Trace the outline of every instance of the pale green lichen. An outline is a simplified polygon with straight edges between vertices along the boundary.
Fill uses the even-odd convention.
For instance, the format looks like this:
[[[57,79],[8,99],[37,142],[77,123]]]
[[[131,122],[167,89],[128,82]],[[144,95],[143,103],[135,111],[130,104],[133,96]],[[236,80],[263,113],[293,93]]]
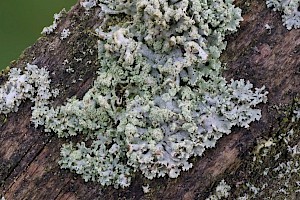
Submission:
[[[216,188],[214,194],[210,195],[206,200],[218,200],[226,198],[228,198],[230,194],[231,186],[228,185],[224,180],[225,179],[221,180],[217,187]]]
[[[143,0],[130,2],[118,1],[96,1],[101,8],[105,19],[103,24],[96,31],[99,35],[99,53],[100,67],[98,71],[98,76],[93,86],[81,100],[72,99],[65,105],[57,108],[48,113],[45,125],[46,131],[54,131],[61,137],[66,137],[82,134],[93,140],[92,145],[88,146],[83,143],[66,145],[62,149],[62,166],[83,175],[86,180],[98,180],[102,185],[127,186],[130,181],[130,173],[139,170],[149,179],[167,175],[172,178],[176,178],[182,170],[187,170],[193,166],[189,159],[194,156],[201,156],[206,148],[214,147],[218,139],[224,134],[229,134],[233,126],[249,127],[249,123],[260,118],[261,114],[259,109],[254,108],[258,103],[266,101],[266,93],[263,88],[252,91],[253,85],[243,80],[227,82],[221,75],[222,67],[218,57],[227,44],[224,40],[225,35],[235,31],[241,19],[241,10],[233,6],[232,1],[212,1],[202,2],[189,0],[175,1],[147,1]],[[121,22],[108,27],[110,19]],[[130,16],[124,20],[116,20],[118,16],[123,18],[124,14]]]
[[[290,30],[293,28],[300,28],[300,13],[299,9],[300,5],[300,0],[267,0],[266,3],[268,7],[273,9],[275,11],[279,11],[283,13],[282,17],[282,21],[289,31]]]
[[[238,197],[237,200],[248,200],[249,198],[250,197],[246,194],[243,194],[243,196]]]
[[[46,27],[44,27],[41,33],[42,34],[48,35],[54,32],[56,29],[58,25],[58,21],[59,22],[61,17],[63,16],[61,15],[67,11],[64,9],[62,10],[58,13],[55,13],[53,18],[54,18],[53,22],[50,26]]]
[[[8,75],[8,81],[4,85],[0,87],[0,113],[7,114],[11,112],[17,112],[18,108],[22,101],[29,99],[35,104],[32,109],[35,114],[37,108],[42,109],[44,106],[49,104],[49,101],[52,96],[58,96],[58,89],[51,91],[50,88],[50,79],[48,71],[44,68],[39,69],[36,65],[27,64],[23,73],[19,68],[12,68]],[[35,120],[39,120],[34,118],[33,119],[35,123],[40,124]]]
[[[151,190],[149,184],[145,185],[147,186],[142,186],[142,189],[145,194],[150,192]]]
[[[267,100],[264,87],[255,90],[249,81],[239,80],[227,82],[221,75],[223,68],[219,58],[226,45],[225,36],[237,30],[241,17],[241,10],[235,7],[232,0],[211,0],[207,1],[189,0],[143,0],[123,1],[101,0],[81,2],[85,8],[91,9],[98,4],[102,10],[103,23],[96,31],[99,36],[99,54],[100,66],[92,88],[85,94],[82,100],[71,98],[65,105],[53,108],[42,102],[33,109],[32,120],[36,127],[42,124],[47,132],[55,132],[60,137],[71,137],[79,134],[84,136],[85,140],[90,140],[89,146],[82,141],[76,145],[72,143],[64,145],[61,150],[61,166],[82,175],[85,180],[98,181],[101,185],[129,186],[132,172],[141,171],[145,177],[150,179],[167,175],[172,178],[178,177],[181,171],[190,169],[192,164],[189,158],[202,155],[205,149],[214,147],[218,139],[231,132],[233,125],[248,128],[251,122],[260,119],[261,112],[256,105]]]
[[[60,39],[63,40],[70,36],[71,33],[69,29],[63,29],[63,31],[61,33]]]
[[[97,4],[97,0],[88,0],[80,2],[81,6],[82,6],[87,10],[88,10],[96,6]]]

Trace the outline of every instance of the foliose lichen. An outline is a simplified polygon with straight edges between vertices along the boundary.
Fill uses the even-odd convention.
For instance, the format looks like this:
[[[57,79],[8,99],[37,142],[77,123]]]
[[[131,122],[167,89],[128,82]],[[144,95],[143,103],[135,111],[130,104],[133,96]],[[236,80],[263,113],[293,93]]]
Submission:
[[[7,114],[11,112],[17,112],[18,108],[22,101],[29,99],[34,102],[34,106],[32,108],[34,115],[37,109],[37,108],[42,109],[46,105],[48,105],[51,97],[56,97],[58,94],[58,89],[50,90],[50,80],[48,71],[44,68],[38,68],[38,66],[30,64],[27,64],[23,73],[20,68],[14,68],[10,69],[8,76],[8,80],[5,84],[0,87],[0,113]],[[33,116],[32,120],[38,124],[39,119]]]
[[[206,1],[190,0],[134,0],[130,1],[116,0],[90,0],[81,3],[88,11],[96,6],[101,6],[103,23],[96,31],[99,36],[99,66],[98,75],[92,87],[81,100],[72,97],[65,105],[53,108],[41,100],[36,100],[43,106],[36,106],[32,115],[32,122],[37,126],[43,125],[46,132],[54,132],[60,137],[70,137],[80,134],[91,143],[65,144],[61,150],[61,166],[82,175],[85,180],[97,181],[102,185],[111,185],[125,187],[130,184],[132,172],[141,171],[143,175],[149,179],[166,176],[177,178],[181,172],[192,168],[191,157],[202,155],[205,149],[214,147],[217,141],[225,134],[229,134],[233,125],[248,128],[250,123],[261,118],[261,111],[255,108],[257,104],[268,101],[264,87],[254,89],[251,83],[242,79],[227,82],[221,73],[223,68],[219,58],[226,45],[225,36],[236,31],[241,19],[241,10],[233,5],[233,0],[210,0]]]
[[[55,13],[53,18],[54,18],[53,22],[50,26],[46,27],[44,27],[41,33],[42,34],[48,35],[54,32],[58,25],[58,21],[59,22],[62,15],[62,14],[66,12],[66,10],[65,9],[61,10],[59,13]]]
[[[97,6],[97,0],[88,0],[80,2],[81,6],[85,8],[87,10],[88,10],[96,6]]]
[[[224,180],[225,179],[221,180],[217,187],[216,188],[214,194],[210,195],[206,200],[218,200],[226,198],[230,195],[231,186],[227,184]]]
[[[63,29],[61,33],[60,39],[63,40],[70,36],[71,33],[69,29]]]
[[[202,2],[189,0],[173,1],[142,1],[89,1],[85,4],[90,9],[97,4],[101,7],[104,19],[104,23],[96,30],[100,38],[99,43],[99,53],[100,67],[98,71],[98,76],[93,86],[81,100],[72,98],[66,105],[54,109],[45,124],[46,131],[54,131],[61,137],[67,137],[82,134],[93,141],[89,147],[83,142],[76,145],[71,143],[63,147],[61,151],[62,158],[60,162],[63,168],[68,168],[82,175],[85,180],[97,180],[103,185],[126,186],[130,185],[130,173],[139,170],[149,179],[167,175],[172,178],[176,178],[182,170],[189,170],[193,164],[188,160],[194,156],[201,156],[206,148],[214,147],[218,139],[224,134],[229,134],[233,126],[249,127],[249,123],[255,120],[259,120],[261,115],[260,110],[254,108],[259,102],[266,102],[266,96],[267,92],[263,92],[264,88],[252,90],[252,84],[243,80],[227,82],[221,75],[222,67],[219,57],[226,46],[225,35],[234,32],[241,20],[241,10],[233,5],[233,1],[208,1]]]
[[[300,28],[300,13],[299,8],[300,4],[300,0],[266,0],[267,7],[271,8],[275,11],[279,11],[283,13],[282,18],[283,23],[286,27],[289,31],[290,30],[293,28]]]

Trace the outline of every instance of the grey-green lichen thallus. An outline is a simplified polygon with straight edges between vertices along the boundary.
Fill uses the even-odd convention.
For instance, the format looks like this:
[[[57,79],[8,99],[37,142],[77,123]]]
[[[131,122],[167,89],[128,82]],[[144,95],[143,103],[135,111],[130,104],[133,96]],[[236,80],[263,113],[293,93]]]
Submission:
[[[22,100],[28,98],[35,102],[31,121],[36,127],[43,126],[45,132],[54,132],[60,137],[70,137],[81,134],[84,140],[76,144],[70,143],[62,146],[60,165],[81,175],[87,181],[96,181],[103,185],[112,185],[117,188],[129,186],[133,172],[139,171],[149,179],[166,176],[175,178],[193,166],[189,158],[202,155],[207,148],[212,148],[224,134],[230,134],[233,126],[248,128],[250,123],[261,118],[261,112],[255,105],[267,101],[267,93],[264,88],[254,88],[250,82],[245,80],[236,80],[226,81],[222,74],[223,66],[219,58],[226,45],[225,36],[236,31],[242,18],[240,9],[233,5],[233,0],[134,0],[130,1],[118,0],[89,0],[81,3],[87,13],[95,7],[101,7],[102,12],[98,20],[103,23],[95,31],[99,38],[98,44],[99,68],[93,85],[82,99],[71,98],[62,106],[52,108],[49,103],[59,92],[50,88],[50,80],[45,69],[29,64],[23,73],[13,68],[9,74],[9,80],[0,89],[0,112],[5,113],[16,111]],[[66,29],[59,37],[65,39],[71,33]],[[51,34],[52,27],[42,32]],[[32,75],[40,74],[41,80]],[[21,78],[23,84],[18,83]],[[89,145],[84,142],[90,140]]]

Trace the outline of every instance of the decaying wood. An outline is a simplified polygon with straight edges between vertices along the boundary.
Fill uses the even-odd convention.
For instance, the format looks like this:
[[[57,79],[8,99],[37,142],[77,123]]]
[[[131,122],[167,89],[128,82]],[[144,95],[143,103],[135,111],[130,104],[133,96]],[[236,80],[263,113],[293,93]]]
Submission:
[[[111,187],[102,188],[98,183],[86,183],[78,176],[66,170],[61,170],[58,165],[60,147],[65,141],[56,137],[55,135],[43,133],[42,128],[36,130],[30,123],[30,108],[33,104],[27,101],[21,105],[19,112],[10,114],[1,120],[0,129],[0,197],[2,193],[7,200],[18,199],[111,199],[182,199],[186,200],[199,199],[204,199],[208,196],[212,186],[217,181],[229,174],[241,173],[241,163],[248,162],[245,157],[254,147],[257,138],[264,137],[279,128],[278,121],[280,116],[274,107],[292,103],[294,97],[300,94],[300,30],[287,31],[282,25],[279,13],[273,12],[266,8],[264,1],[248,1],[240,0],[235,2],[244,10],[244,20],[239,31],[235,34],[228,37],[228,46],[221,59],[228,64],[228,70],[224,73],[228,80],[243,78],[250,81],[257,87],[265,86],[269,92],[267,105],[260,105],[263,116],[259,122],[252,123],[250,129],[235,128],[231,134],[219,140],[216,148],[208,150],[203,157],[194,159],[194,167],[189,171],[184,173],[177,179],[162,178],[149,181],[137,173],[129,188],[115,190]],[[62,91],[59,97],[53,104],[60,105],[68,98],[75,95],[80,99],[91,85],[97,68],[97,37],[93,35],[93,29],[99,25],[97,10],[87,16],[78,3],[62,19],[56,33],[49,36],[40,38],[35,44],[24,51],[17,62],[12,63],[11,67],[24,66],[27,62],[47,67],[51,74],[52,84]],[[59,40],[59,33],[65,28],[69,28],[72,34],[66,40]],[[76,71],[72,74],[65,72],[67,66],[62,64],[65,59],[72,61],[68,64]],[[143,193],[141,186],[150,184],[151,192],[147,194]],[[266,23],[271,26],[271,31],[265,28]],[[71,82],[81,77],[83,81]],[[74,58],[80,58],[84,60],[76,62]],[[0,78],[0,82],[6,78]]]

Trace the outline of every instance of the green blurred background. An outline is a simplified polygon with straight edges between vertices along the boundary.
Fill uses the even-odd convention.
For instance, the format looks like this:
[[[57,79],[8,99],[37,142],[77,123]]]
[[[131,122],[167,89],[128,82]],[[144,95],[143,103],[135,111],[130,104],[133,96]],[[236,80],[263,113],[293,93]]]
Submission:
[[[51,25],[53,21],[53,17],[54,13],[58,13],[60,11],[65,7],[68,11],[78,0],[0,0],[0,70],[8,66],[11,61],[17,59],[23,50],[27,47],[31,45],[41,36],[41,32],[44,27]]]

